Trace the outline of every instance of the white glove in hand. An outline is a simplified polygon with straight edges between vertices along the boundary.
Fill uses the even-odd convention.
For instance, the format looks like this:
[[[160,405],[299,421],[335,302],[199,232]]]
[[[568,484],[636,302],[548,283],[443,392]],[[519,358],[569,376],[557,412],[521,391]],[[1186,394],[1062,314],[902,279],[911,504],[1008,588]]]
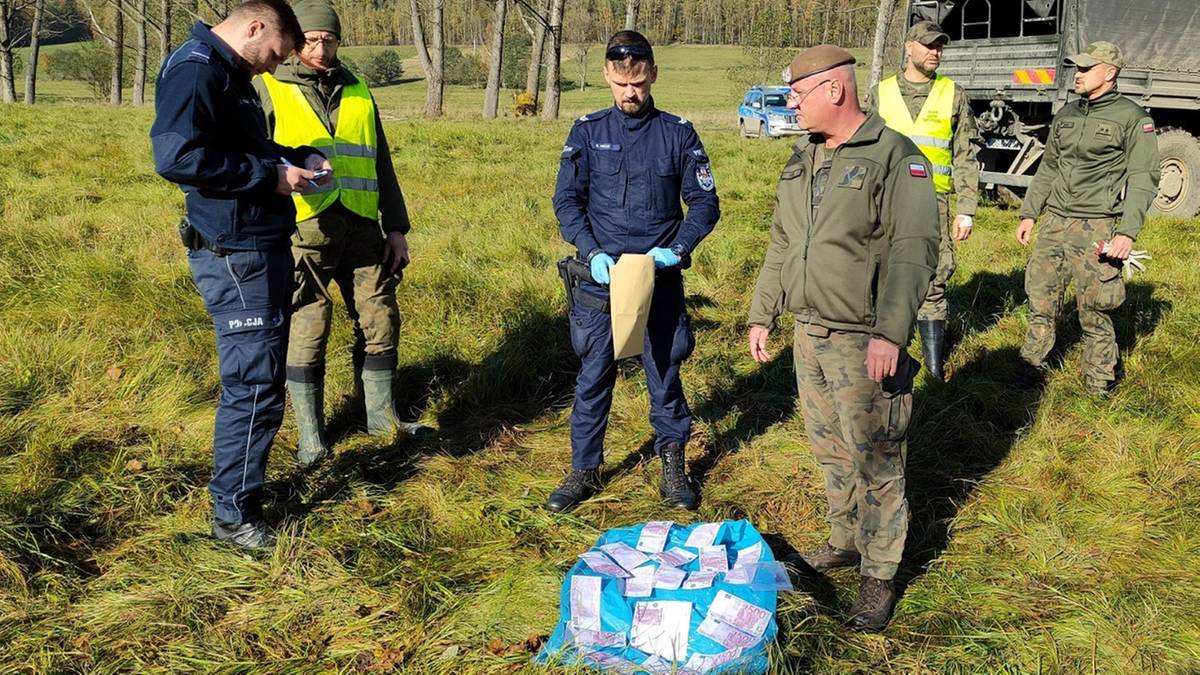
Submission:
[[[1125,279],[1130,279],[1135,272],[1143,272],[1146,270],[1145,261],[1151,260],[1152,256],[1145,250],[1132,250],[1126,259],[1122,261],[1123,271]],[[1101,241],[1096,244],[1097,256],[1104,256],[1109,252],[1111,244],[1109,241]]]

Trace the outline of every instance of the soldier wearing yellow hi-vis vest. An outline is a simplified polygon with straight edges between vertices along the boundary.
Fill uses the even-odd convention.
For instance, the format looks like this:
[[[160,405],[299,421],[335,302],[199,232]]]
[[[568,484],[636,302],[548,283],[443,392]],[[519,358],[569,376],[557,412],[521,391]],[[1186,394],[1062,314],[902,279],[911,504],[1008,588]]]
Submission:
[[[286,369],[288,386],[299,433],[297,460],[308,467],[329,456],[324,423],[324,369],[332,312],[331,285],[335,282],[355,323],[353,355],[357,393],[364,401],[367,431],[373,434],[415,433],[424,429],[417,424],[401,422],[394,408],[393,388],[400,318],[395,295],[399,274],[410,258],[406,238],[410,223],[376,106],[366,84],[336,59],[341,30],[339,17],[326,0],[301,0],[293,6],[306,39],[294,58],[255,81],[274,140],[319,148],[333,166],[333,180],[323,187],[294,195],[298,226],[291,240],[296,269]]]
[[[933,180],[938,196],[941,235],[937,270],[917,317],[925,363],[932,378],[944,381],[943,363],[946,321],[948,317],[946,287],[956,267],[954,241],[969,238],[977,204],[979,169],[976,157],[979,140],[973,114],[964,91],[950,79],[936,74],[943,48],[950,39],[934,22],[922,21],[913,25],[905,38],[906,66],[901,74],[884,80],[868,94],[868,107],[876,109],[889,127],[910,137],[930,162],[934,171]],[[949,195],[955,192],[957,216],[949,223]]]

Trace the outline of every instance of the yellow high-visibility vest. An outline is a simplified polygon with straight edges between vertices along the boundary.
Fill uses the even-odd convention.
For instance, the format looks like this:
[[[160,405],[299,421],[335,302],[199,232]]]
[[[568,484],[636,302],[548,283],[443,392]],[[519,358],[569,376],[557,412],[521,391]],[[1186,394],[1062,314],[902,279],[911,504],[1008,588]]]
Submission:
[[[954,82],[949,78],[937,75],[915,122],[903,100],[896,75],[879,83],[877,94],[879,112],[888,127],[907,136],[916,144],[932,165],[934,187],[939,192],[949,192],[953,189],[951,181],[953,156],[952,145],[953,133],[952,124],[954,93]]]
[[[315,217],[338,200],[352,212],[372,220],[378,219],[379,187],[376,166],[377,139],[376,134],[375,107],[366,84],[361,80],[342,89],[335,132],[331,135],[305,97],[299,85],[282,82],[265,72],[262,76],[272,100],[275,113],[273,140],[282,145],[292,147],[307,145],[317,148],[328,158],[334,170],[334,180],[327,185],[319,186],[311,193],[294,196],[298,222]]]

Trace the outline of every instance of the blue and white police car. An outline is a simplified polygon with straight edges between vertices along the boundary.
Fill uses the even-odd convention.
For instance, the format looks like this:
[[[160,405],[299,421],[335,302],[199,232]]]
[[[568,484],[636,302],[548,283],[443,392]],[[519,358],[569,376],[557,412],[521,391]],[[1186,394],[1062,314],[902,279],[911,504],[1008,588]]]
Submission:
[[[788,135],[797,135],[804,132],[798,127],[795,111],[786,108],[786,98],[790,89],[784,86],[753,86],[748,90],[738,111],[738,122],[739,130],[744,137],[760,137],[775,138]]]

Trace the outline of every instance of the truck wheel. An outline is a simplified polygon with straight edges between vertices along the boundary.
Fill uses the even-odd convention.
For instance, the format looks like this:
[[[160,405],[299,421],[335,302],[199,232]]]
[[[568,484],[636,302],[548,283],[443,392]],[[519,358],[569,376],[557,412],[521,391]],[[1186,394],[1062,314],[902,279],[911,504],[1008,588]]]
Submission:
[[[1152,212],[1180,217],[1191,217],[1200,212],[1200,140],[1186,131],[1178,129],[1166,129],[1158,137],[1161,173],[1158,193],[1152,204]]]

